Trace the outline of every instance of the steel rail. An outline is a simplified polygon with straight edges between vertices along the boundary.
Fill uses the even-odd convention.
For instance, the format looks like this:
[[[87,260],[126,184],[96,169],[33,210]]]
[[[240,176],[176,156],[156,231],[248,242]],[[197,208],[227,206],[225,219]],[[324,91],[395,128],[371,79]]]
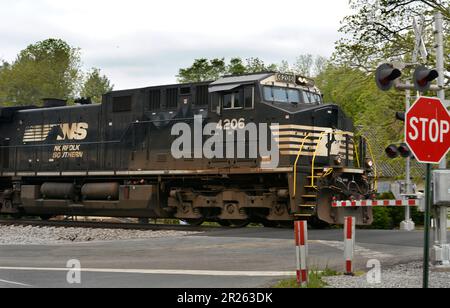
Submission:
[[[191,231],[196,232],[201,231],[203,232],[224,229],[220,227],[196,226],[186,225],[151,224],[131,223],[99,222],[91,221],[51,221],[33,220],[11,219],[0,219],[0,226],[25,226],[48,227],[71,228],[80,228],[103,229],[118,229],[131,230],[154,231],[168,230],[177,231]]]

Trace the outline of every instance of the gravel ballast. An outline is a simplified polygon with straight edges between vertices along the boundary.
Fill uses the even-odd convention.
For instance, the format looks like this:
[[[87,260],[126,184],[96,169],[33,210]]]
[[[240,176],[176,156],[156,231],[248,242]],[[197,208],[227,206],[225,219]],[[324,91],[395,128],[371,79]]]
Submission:
[[[387,269],[382,269],[381,276],[381,284],[369,284],[366,275],[356,277],[346,276],[342,276],[324,277],[323,280],[328,284],[328,288],[422,288],[422,274],[423,268],[421,262],[413,262],[413,263],[397,265]],[[450,288],[450,272],[448,269],[444,271],[438,268],[430,270],[429,286],[432,288]]]
[[[18,226],[0,226],[0,245],[38,245],[83,242],[105,241],[122,240],[130,240],[145,239],[167,237],[176,237],[196,234],[196,232],[176,231],[146,231],[134,230],[112,229],[71,228],[53,227]]]

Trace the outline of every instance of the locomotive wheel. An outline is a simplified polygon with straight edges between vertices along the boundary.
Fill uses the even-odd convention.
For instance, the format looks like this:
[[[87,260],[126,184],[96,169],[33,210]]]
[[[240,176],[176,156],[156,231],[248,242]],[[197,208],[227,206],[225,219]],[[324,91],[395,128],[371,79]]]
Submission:
[[[230,227],[231,225],[231,223],[229,221],[225,220],[219,220],[218,223],[220,226],[225,227]]]
[[[201,226],[205,221],[205,219],[201,218],[197,219],[184,219],[184,221],[190,225],[195,226]]]
[[[243,228],[247,227],[250,223],[249,221],[245,220],[228,220],[228,224],[229,223],[231,228]]]

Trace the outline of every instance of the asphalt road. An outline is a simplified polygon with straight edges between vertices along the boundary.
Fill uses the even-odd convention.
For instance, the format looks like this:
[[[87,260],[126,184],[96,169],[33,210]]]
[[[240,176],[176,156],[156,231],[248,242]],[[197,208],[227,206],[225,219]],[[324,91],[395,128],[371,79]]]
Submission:
[[[107,287],[156,287],[185,288],[268,287],[281,278],[293,275],[295,270],[295,249],[292,230],[252,228],[243,229],[210,231],[201,234],[169,238],[159,238],[144,240],[100,242],[51,245],[0,245],[0,287]],[[395,264],[422,259],[423,232],[357,230],[356,268],[364,270],[369,259],[378,259],[385,268]],[[343,230],[309,230],[309,260],[310,268],[323,269],[327,267],[339,270],[343,269]],[[68,272],[67,262],[73,259],[79,260],[81,264],[81,284],[69,284],[66,276],[77,277],[76,273]]]

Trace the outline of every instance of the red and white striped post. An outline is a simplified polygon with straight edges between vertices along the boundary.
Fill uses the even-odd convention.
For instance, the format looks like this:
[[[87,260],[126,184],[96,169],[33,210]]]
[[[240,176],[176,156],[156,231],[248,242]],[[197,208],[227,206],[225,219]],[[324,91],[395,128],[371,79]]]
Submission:
[[[356,222],[354,217],[345,217],[344,236],[345,234],[344,243],[345,268],[345,275],[353,275],[354,268],[353,263],[354,256],[355,236],[355,232]]]
[[[307,264],[308,250],[307,243],[308,239],[307,234],[307,221],[295,221],[295,238],[296,242],[297,264],[297,281],[300,286],[306,286],[308,282],[308,273]]]

